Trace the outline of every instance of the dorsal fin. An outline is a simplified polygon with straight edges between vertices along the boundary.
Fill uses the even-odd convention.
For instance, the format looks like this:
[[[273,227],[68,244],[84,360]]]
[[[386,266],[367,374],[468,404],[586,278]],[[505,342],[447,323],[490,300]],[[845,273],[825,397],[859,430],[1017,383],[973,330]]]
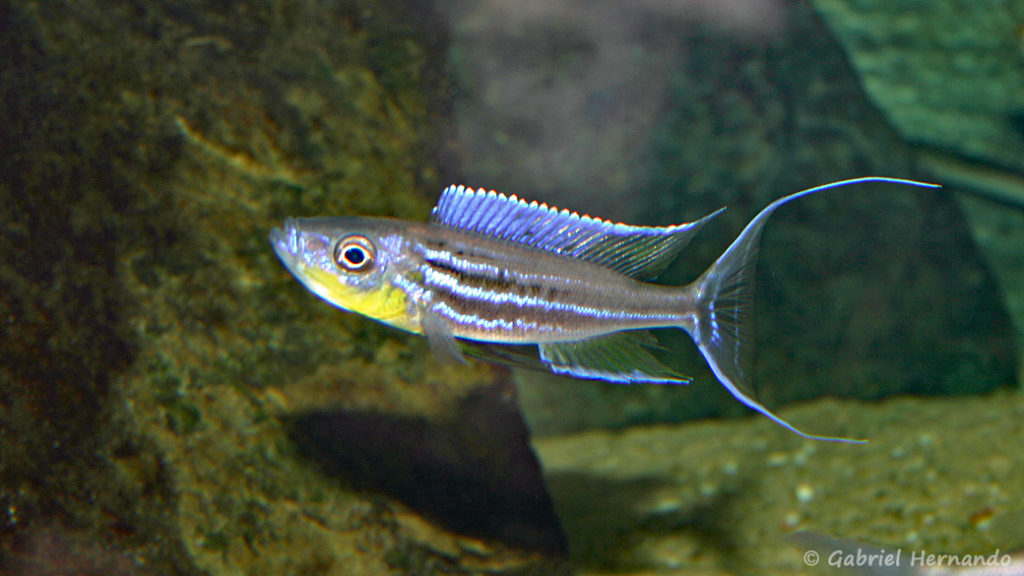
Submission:
[[[461,186],[448,186],[432,211],[431,222],[449,226],[581,259],[635,278],[648,279],[660,273],[692,238],[703,224],[724,209],[719,210],[694,222],[664,227],[636,226],[613,222],[554,207],[483,189],[475,190]]]

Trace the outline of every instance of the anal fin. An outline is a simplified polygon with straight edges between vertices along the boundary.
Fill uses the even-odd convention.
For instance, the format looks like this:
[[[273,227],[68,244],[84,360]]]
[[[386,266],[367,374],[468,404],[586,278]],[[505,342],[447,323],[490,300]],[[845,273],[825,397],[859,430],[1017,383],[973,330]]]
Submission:
[[[580,340],[539,344],[540,358],[554,373],[589,379],[595,379],[619,383],[661,383],[688,384],[690,379],[661,362],[650,353],[650,348],[658,346],[656,340],[650,332],[641,330],[618,332]]]

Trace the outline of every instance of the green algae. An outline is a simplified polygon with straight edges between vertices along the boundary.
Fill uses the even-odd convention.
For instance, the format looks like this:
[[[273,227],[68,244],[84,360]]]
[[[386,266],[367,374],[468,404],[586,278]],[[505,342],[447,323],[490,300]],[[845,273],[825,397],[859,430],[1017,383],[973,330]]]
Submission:
[[[343,7],[292,1],[233,6],[201,2],[114,7],[57,2],[4,6],[3,44],[12,61],[0,74],[13,91],[5,95],[2,171],[0,198],[10,207],[0,218],[5,341],[0,429],[5,452],[0,467],[0,501],[20,513],[8,520],[0,537],[8,568],[37,560],[16,547],[20,535],[84,525],[83,537],[140,560],[133,573],[387,574],[395,551],[417,546],[422,552],[401,565],[419,572],[438,558],[433,524],[412,522],[416,515],[384,497],[369,497],[325,476],[291,443],[281,419],[295,407],[326,404],[437,415],[469,391],[493,380],[486,369],[435,368],[427,363],[423,344],[360,319],[338,313],[302,289],[278,263],[267,241],[268,230],[291,215],[362,213],[421,218],[430,210],[426,193],[439,187],[432,162],[443,128],[436,113],[443,96],[443,34],[415,26],[430,10],[362,2]],[[516,565],[549,566],[543,557],[489,544],[472,569],[449,555],[443,561],[453,574],[481,570],[489,557]],[[328,384],[315,376],[338,373]]]

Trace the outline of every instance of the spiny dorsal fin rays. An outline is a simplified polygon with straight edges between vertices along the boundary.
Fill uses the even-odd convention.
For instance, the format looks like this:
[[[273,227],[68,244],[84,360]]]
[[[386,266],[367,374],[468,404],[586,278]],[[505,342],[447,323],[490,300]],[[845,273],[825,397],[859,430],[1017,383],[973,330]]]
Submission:
[[[664,270],[706,222],[722,210],[717,211],[694,222],[665,227],[633,226],[584,215],[533,201],[528,202],[513,195],[508,196],[494,191],[475,190],[461,186],[449,186],[443,193],[432,213],[431,221],[436,224],[449,226],[569,256],[593,263],[635,278],[648,279]]]

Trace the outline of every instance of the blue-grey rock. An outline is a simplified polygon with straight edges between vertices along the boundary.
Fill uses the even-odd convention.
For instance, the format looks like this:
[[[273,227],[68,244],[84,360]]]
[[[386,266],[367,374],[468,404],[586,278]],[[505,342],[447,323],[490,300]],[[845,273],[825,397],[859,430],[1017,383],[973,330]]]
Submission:
[[[504,145],[490,157],[485,146],[471,148],[473,183],[587,212],[593,198],[595,215],[658,224],[694,219],[724,205],[730,207],[685,251],[681,265],[658,280],[667,283],[686,283],[706,267],[759,209],[782,195],[825,182],[872,174],[915,177],[914,151],[865,93],[855,69],[813,9],[801,3],[786,4],[786,25],[769,37],[753,36],[711,23],[675,23],[667,36],[656,26],[634,36],[620,34],[606,47],[591,20],[554,19],[560,38],[577,38],[572,65],[557,58],[566,52],[561,45],[506,70],[501,19],[490,36],[476,30],[472,52],[455,42],[467,94],[455,102],[457,115],[468,131],[497,126]],[[960,394],[981,392],[1016,382],[1016,337],[995,282],[979,253],[952,192],[877,185],[837,190],[784,207],[772,220],[766,232],[758,276],[758,354],[754,380],[761,399],[772,406],[822,395],[879,398],[896,394]],[[528,417],[540,431],[746,413],[715,381],[683,333],[658,334],[675,362],[696,378],[688,389],[567,382],[522,373]],[[603,96],[601,110],[622,111],[637,103],[636,116],[612,113],[596,116],[606,125],[587,124],[588,145],[577,148],[568,135],[565,149],[552,148],[545,105],[524,109],[489,105],[488,94],[503,102],[500,87],[528,85],[535,78],[548,78],[557,91],[565,84],[579,87],[567,104]],[[648,68],[630,68],[621,78],[649,74],[652,61],[664,64],[660,79],[643,86],[660,94],[611,93],[614,78],[589,79],[609,50],[621,50],[622,37],[631,38]],[[603,176],[580,179],[581,164],[568,162],[557,187],[529,168],[544,158],[570,156],[566,149],[583,154]],[[514,28],[517,43],[541,47],[551,29]],[[586,154],[607,132],[611,150],[622,150],[620,165],[610,161],[607,153]],[[560,125],[567,110],[557,108],[551,123]],[[576,85],[564,80],[573,71],[585,77]],[[500,128],[508,126],[536,127],[515,132]],[[529,90],[529,102],[547,102]],[[487,71],[500,71],[491,85]]]

